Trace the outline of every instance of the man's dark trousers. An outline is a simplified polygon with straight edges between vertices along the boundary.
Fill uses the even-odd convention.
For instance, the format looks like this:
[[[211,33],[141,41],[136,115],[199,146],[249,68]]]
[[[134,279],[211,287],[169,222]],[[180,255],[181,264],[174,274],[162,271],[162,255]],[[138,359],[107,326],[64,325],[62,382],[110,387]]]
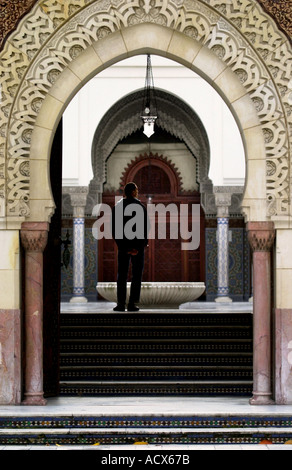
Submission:
[[[137,255],[132,255],[123,250],[119,249],[118,254],[118,266],[117,289],[117,295],[118,305],[124,306],[126,302],[127,287],[127,283],[130,261],[132,265],[132,273],[131,288],[130,293],[129,304],[132,305],[140,301],[141,286],[144,264],[144,248],[139,250]]]

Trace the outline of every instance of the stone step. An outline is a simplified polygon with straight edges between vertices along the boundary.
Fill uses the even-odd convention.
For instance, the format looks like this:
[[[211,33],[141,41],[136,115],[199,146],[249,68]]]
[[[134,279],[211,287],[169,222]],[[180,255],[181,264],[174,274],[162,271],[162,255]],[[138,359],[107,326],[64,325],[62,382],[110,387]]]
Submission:
[[[292,427],[277,427],[273,426],[245,427],[236,426],[231,428],[218,427],[198,428],[185,428],[169,427],[165,428],[141,427],[137,426],[131,427],[126,426],[113,428],[105,427],[89,427],[86,425],[79,427],[70,426],[54,428],[49,429],[45,426],[39,425],[39,427],[34,426],[26,429],[0,429],[0,445],[73,445],[110,445],[114,446],[123,445],[131,445],[141,443],[153,445],[158,444],[226,445],[243,444],[258,444],[262,443],[281,444],[291,441],[292,435]],[[33,416],[29,418],[33,422]]]
[[[166,312],[160,311],[146,311],[136,314],[126,312],[121,314],[112,313],[61,314],[60,369],[60,388],[62,396],[104,396],[108,395],[119,396],[123,395],[160,396],[212,394],[219,395],[250,395],[252,390],[252,317],[249,313],[241,314],[198,313],[177,311]]]

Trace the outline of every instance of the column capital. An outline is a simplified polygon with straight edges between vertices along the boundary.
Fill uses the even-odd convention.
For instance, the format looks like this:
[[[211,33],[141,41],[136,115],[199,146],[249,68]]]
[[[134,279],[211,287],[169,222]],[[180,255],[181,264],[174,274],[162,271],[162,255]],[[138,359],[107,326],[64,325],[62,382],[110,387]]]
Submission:
[[[255,252],[267,252],[271,251],[274,242],[275,236],[275,230],[273,222],[267,221],[269,222],[250,222],[247,224],[248,238],[251,249]]]
[[[23,246],[27,252],[43,252],[47,244],[48,237],[49,223],[43,223],[27,222],[22,224],[20,233],[21,241]]]
[[[68,187],[64,189],[64,193],[69,194],[70,196],[71,204],[73,208],[73,216],[74,218],[81,217],[79,218],[84,218],[85,209],[87,201],[88,191],[89,191],[87,186],[78,186],[74,187]]]
[[[87,198],[88,192],[88,187],[86,186],[77,186],[75,187],[70,187],[64,188],[64,193],[69,194],[70,196],[71,201],[71,205],[74,207],[85,207],[86,205]]]
[[[217,210],[217,217],[228,217],[229,215],[229,207],[231,206],[232,202],[232,192],[230,191],[226,188],[226,192],[224,187],[214,187],[215,202]]]

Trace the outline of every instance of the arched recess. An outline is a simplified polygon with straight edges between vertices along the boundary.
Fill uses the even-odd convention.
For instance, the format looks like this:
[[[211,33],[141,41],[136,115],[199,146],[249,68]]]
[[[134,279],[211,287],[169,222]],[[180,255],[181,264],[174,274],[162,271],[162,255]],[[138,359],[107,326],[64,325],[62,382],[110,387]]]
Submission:
[[[5,170],[1,175],[1,217],[13,218],[14,226],[24,220],[48,221],[54,209],[48,173],[48,163],[52,139],[59,119],[71,98],[87,81],[104,68],[127,57],[142,53],[159,54],[179,62],[200,74],[221,94],[236,118],[245,144],[247,167],[247,181],[243,205],[248,220],[279,220],[287,225],[290,215],[290,156],[289,124],[291,126],[291,44],[254,0],[243,2],[222,2],[198,0],[188,3],[177,0],[161,0],[152,7],[148,0],[139,4],[134,0],[116,2],[114,6],[93,1],[88,4],[83,0],[47,7],[45,2],[39,2],[22,21],[6,43],[2,56],[4,73],[1,78],[3,101],[1,107],[3,118],[1,130],[1,165]],[[11,77],[11,66],[16,71]]]
[[[108,111],[99,124],[95,133],[92,146],[92,165],[94,176],[92,184],[93,190],[97,188],[101,188],[106,179],[106,161],[120,141],[133,133],[142,127],[141,113],[143,100],[143,89],[128,95],[120,100]],[[166,131],[171,135],[178,138],[185,143],[188,149],[198,162],[198,174],[195,176],[199,182],[205,183],[209,182],[208,176],[210,163],[210,151],[208,137],[205,129],[200,119],[193,109],[179,98],[170,93],[157,89],[156,94],[157,107],[159,111],[159,117],[157,121],[156,126]]]

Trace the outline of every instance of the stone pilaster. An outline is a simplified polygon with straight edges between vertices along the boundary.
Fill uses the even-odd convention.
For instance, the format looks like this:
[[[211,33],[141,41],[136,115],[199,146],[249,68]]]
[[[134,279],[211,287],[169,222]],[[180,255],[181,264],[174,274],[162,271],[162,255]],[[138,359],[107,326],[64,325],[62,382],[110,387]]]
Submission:
[[[43,252],[46,247],[49,227],[47,223],[23,223],[21,230],[21,238],[22,244],[25,250],[25,398],[23,404],[28,405],[46,405],[46,400],[44,399],[43,384]]]
[[[271,251],[274,243],[275,233],[273,222],[249,222],[247,228],[249,241],[253,254],[253,293],[254,297],[253,306],[253,328],[254,332],[253,337],[253,396],[249,402],[253,405],[272,404],[272,366],[271,343]]]
[[[85,210],[88,192],[88,187],[73,187],[67,188],[67,192],[70,194],[71,200],[71,204],[73,208],[73,296],[69,302],[85,303],[87,302],[85,295],[85,262],[84,264],[85,256]]]

